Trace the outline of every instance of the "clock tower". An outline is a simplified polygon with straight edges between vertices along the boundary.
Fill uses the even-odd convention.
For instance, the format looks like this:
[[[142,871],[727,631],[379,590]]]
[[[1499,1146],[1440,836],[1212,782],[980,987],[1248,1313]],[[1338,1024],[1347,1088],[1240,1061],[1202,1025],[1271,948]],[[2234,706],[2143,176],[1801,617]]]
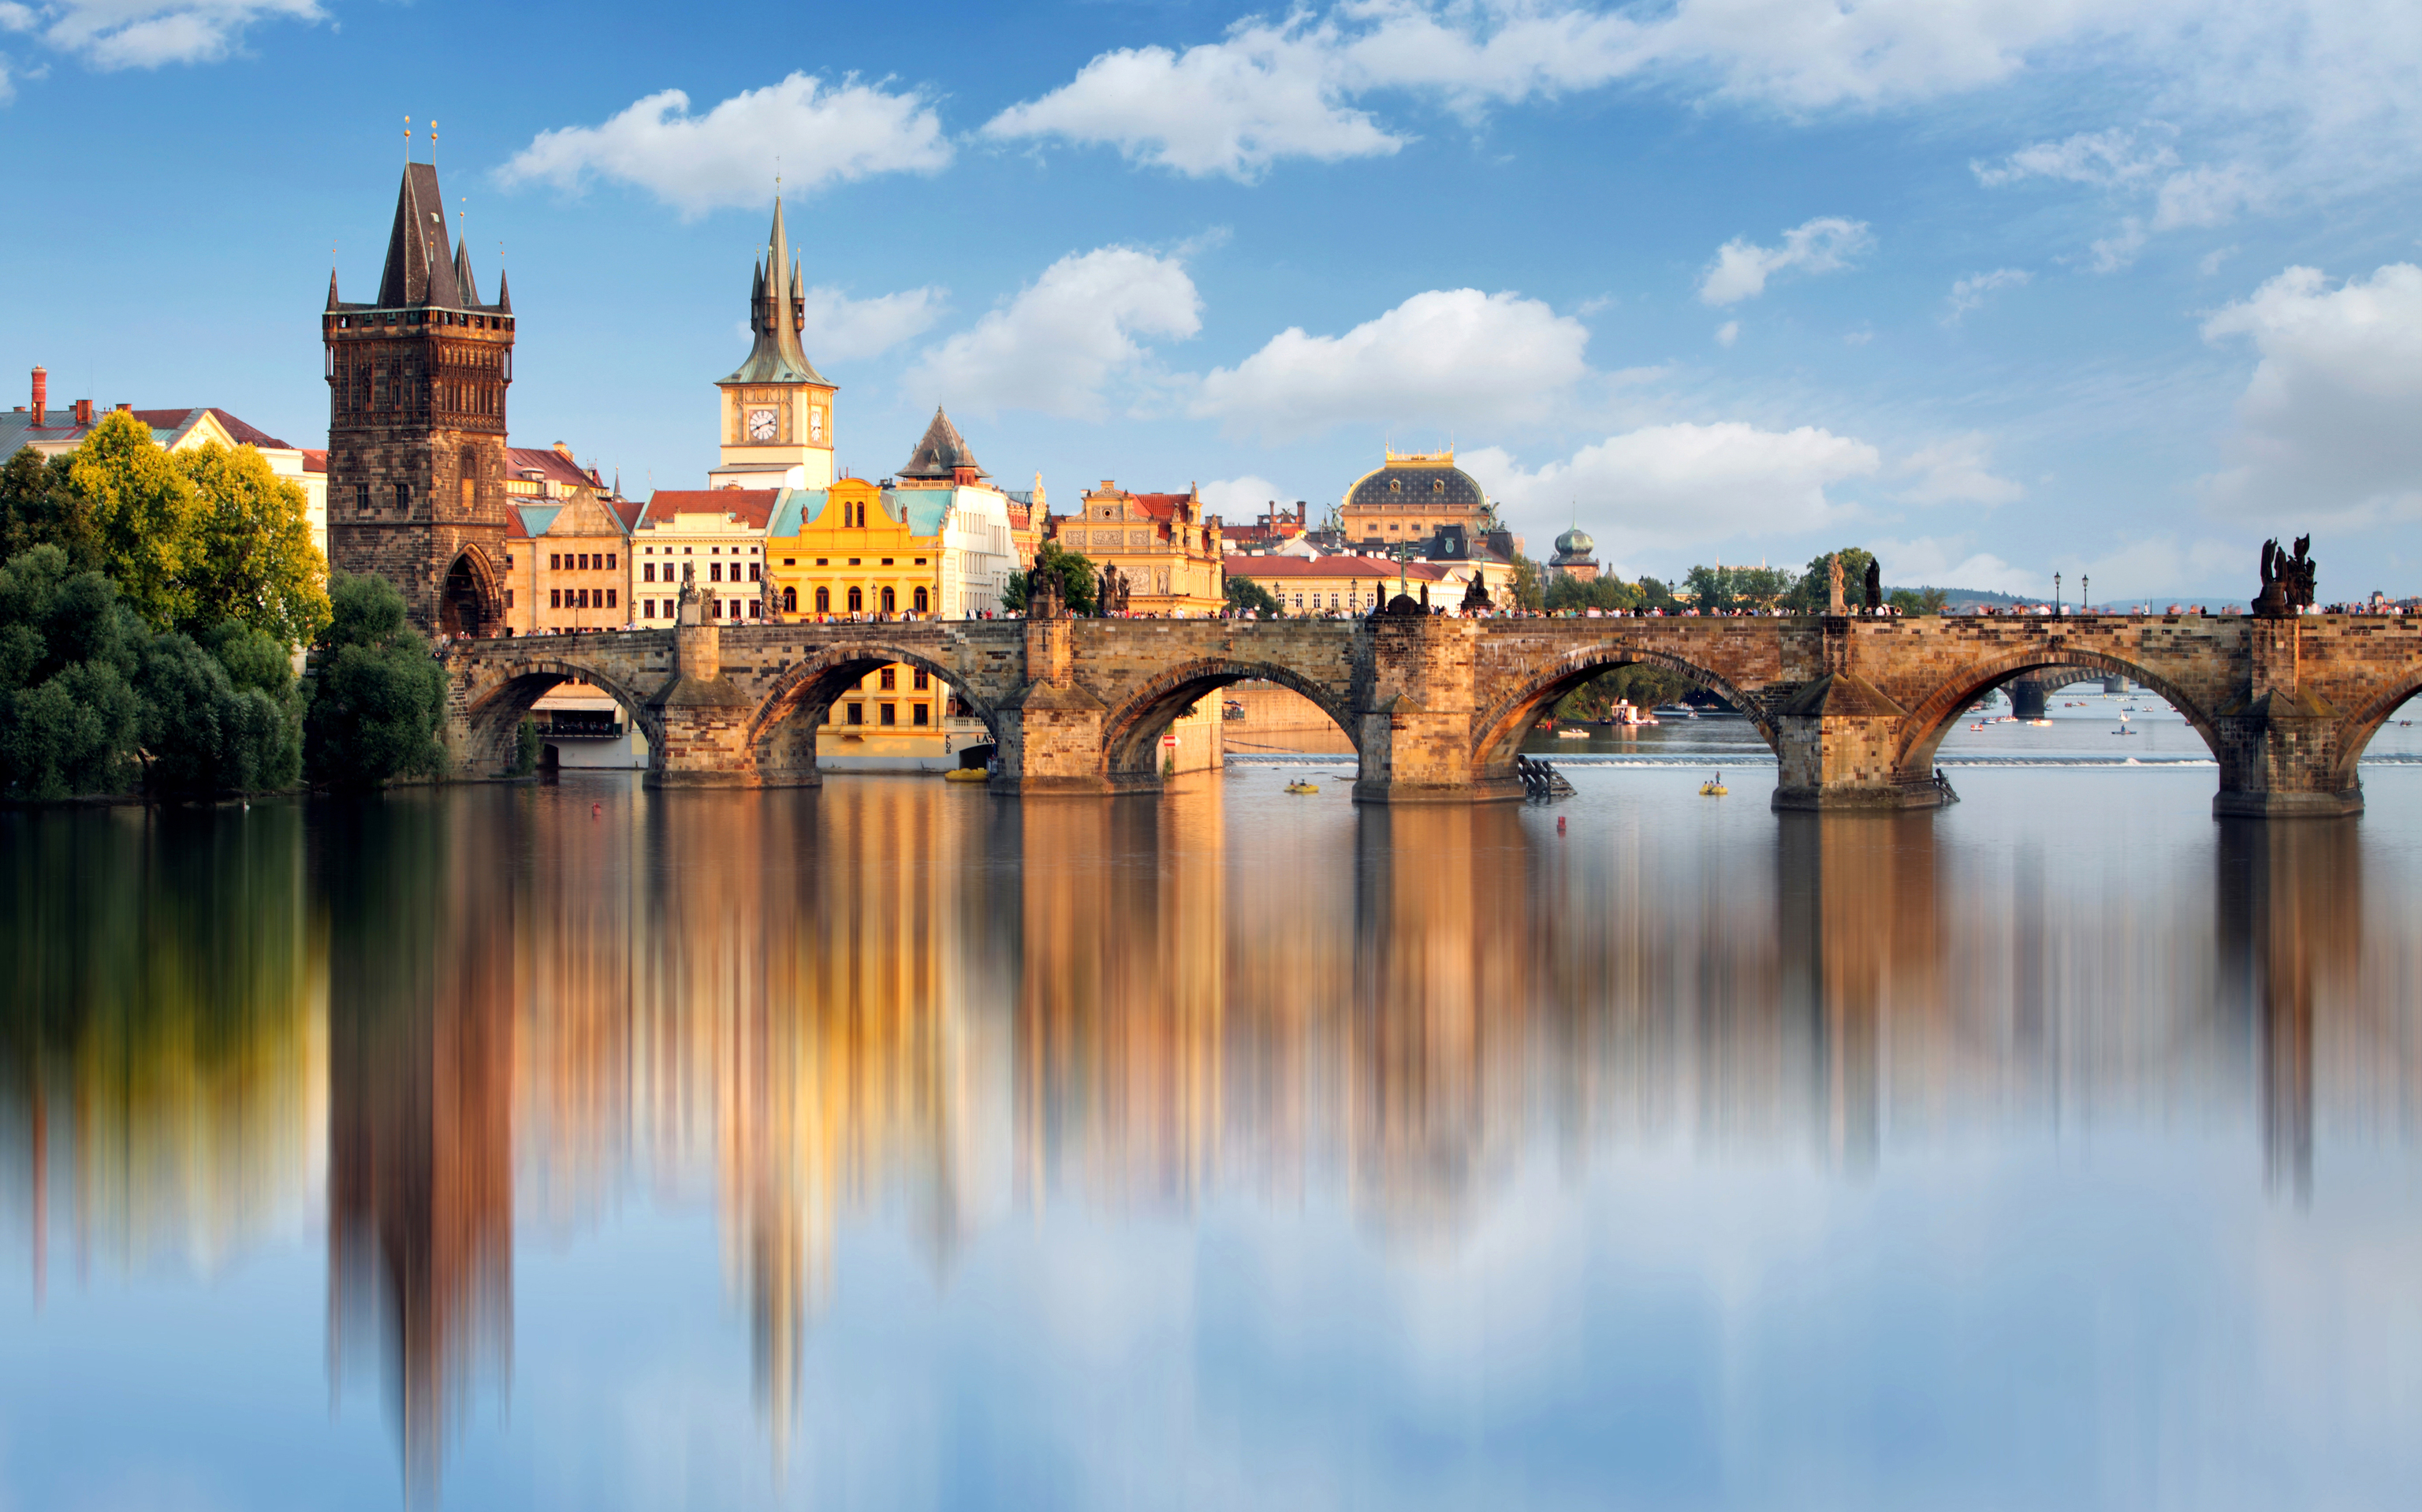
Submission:
[[[800,273],[790,252],[780,200],[777,199],[767,256],[755,268],[751,302],[752,350],[741,368],[719,382],[719,465],[709,475],[710,487],[824,489],[834,480],[832,400],[837,388],[815,370],[804,353],[799,335],[804,323],[804,292]]]

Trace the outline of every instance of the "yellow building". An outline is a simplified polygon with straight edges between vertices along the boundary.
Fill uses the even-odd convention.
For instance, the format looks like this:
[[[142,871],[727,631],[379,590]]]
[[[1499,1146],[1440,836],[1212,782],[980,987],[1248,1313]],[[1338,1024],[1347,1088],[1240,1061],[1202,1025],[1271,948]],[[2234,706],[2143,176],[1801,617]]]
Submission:
[[[1400,591],[1419,600],[1426,590],[1432,606],[1448,611],[1458,608],[1476,567],[1423,560],[1405,561],[1345,555],[1308,558],[1287,555],[1233,557],[1229,568],[1234,576],[1253,582],[1272,594],[1287,616],[1364,615],[1392,598]]]
[[[627,595],[629,538],[641,506],[616,497],[592,470],[580,468],[568,449],[558,442],[551,449],[508,448],[508,518],[503,581],[507,634],[571,633],[628,627],[637,621],[637,604]]]
[[[895,496],[872,480],[842,477],[826,490],[793,493],[778,513],[767,537],[767,552],[780,615],[818,622],[934,617],[938,600],[942,539],[938,491],[928,521],[914,517],[905,495]]]
[[[1046,516],[1046,534],[1064,549],[1084,555],[1097,566],[1115,566],[1130,586],[1127,607],[1130,614],[1187,618],[1216,616],[1225,607],[1225,575],[1220,520],[1204,514],[1197,487],[1185,494],[1131,494],[1107,480],[1083,496],[1080,513],[1067,517]]]

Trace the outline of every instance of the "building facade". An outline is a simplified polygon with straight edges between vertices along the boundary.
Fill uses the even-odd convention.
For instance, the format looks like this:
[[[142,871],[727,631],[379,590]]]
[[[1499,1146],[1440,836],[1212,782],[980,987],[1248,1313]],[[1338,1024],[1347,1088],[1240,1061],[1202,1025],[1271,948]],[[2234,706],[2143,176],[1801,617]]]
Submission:
[[[1415,559],[1407,561],[1350,555],[1306,557],[1277,554],[1230,558],[1230,575],[1254,583],[1272,594],[1287,615],[1367,614],[1402,591],[1419,599],[1426,590],[1432,606],[1445,610],[1458,607],[1474,568]]]
[[[415,624],[435,634],[489,635],[504,628],[504,564],[509,520],[505,449],[515,324],[501,275],[497,303],[480,300],[465,244],[448,257],[444,199],[432,164],[406,164],[378,295],[367,304],[342,302],[333,270],[322,317],[324,372],[331,397],[327,471],[329,559],[339,571],[385,575],[399,588]]]
[[[1067,517],[1046,517],[1046,532],[1064,549],[1086,556],[1098,567],[1114,566],[1130,586],[1128,612],[1138,615],[1194,618],[1218,615],[1225,606],[1225,573],[1220,520],[1204,512],[1197,487],[1185,494],[1137,494],[1120,489],[1114,480],[1104,480],[1098,488],[1083,494],[1079,512]]]
[[[505,609],[508,633],[519,635],[621,628],[637,624],[636,601],[628,591],[630,539],[641,506],[615,496],[591,469],[582,469],[560,442],[551,449],[509,449],[511,513],[507,536]]]
[[[637,600],[638,612],[633,622],[642,629],[672,627],[684,577],[696,583],[705,618],[714,622],[762,622],[765,616],[764,546],[768,529],[791,490],[718,488],[710,490],[657,490],[638,512],[629,546],[627,592]]]
[[[1387,450],[1382,466],[1363,475],[1348,490],[1339,513],[1344,538],[1351,548],[1394,547],[1406,542],[1424,542],[1443,527],[1457,527],[1474,540],[1494,527],[1493,512],[1479,482],[1455,465],[1453,449],[1439,453],[1400,453]]]

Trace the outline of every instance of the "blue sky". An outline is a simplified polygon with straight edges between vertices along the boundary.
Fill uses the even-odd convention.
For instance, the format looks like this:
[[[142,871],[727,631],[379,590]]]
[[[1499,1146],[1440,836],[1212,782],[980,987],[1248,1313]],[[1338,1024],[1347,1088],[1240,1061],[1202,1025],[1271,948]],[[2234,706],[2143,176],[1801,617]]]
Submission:
[[[901,464],[938,402],[1006,484],[1040,476],[1063,504],[1098,478],[1159,490],[1198,482],[1236,520],[1270,498],[1331,503],[1382,450],[1454,444],[1539,553],[1575,514],[1624,571],[1675,575],[1696,561],[1794,561],[1852,541],[1877,548],[1892,579],[2049,592],[2051,574],[2092,575],[2095,596],[2243,598],[2261,538],[2313,530],[2324,597],[2422,589],[2421,8],[2405,0],[1677,0],[1638,7],[1366,0],[1291,10],[1192,3],[816,8],[403,5],[322,0],[0,0],[0,187],[23,231],[0,241],[0,369],[49,368],[53,400],[219,404],[303,446],[325,435],[315,320],[331,258],[351,298],[374,289],[410,117],[440,123],[436,157],[489,291],[503,252],[519,320],[514,441],[564,441],[637,491],[699,484],[712,459],[713,383],[744,355],[747,283],[779,171],[812,299],[809,352],[842,389],[835,423],[845,467],[877,477]]]

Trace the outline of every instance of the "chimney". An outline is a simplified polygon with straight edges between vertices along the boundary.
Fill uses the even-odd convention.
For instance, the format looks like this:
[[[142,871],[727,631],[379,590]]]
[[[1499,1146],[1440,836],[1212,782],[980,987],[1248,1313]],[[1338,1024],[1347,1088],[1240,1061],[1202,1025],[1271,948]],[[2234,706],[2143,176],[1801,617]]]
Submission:
[[[45,416],[47,390],[47,376],[45,369],[37,365],[31,372],[31,426],[38,428],[44,427],[47,423]]]
[[[88,426],[92,423],[93,404],[89,399],[74,401],[72,406],[73,423],[78,426]]]
[[[552,444],[553,450],[567,461],[576,463],[572,450],[565,442],[558,440]]]

